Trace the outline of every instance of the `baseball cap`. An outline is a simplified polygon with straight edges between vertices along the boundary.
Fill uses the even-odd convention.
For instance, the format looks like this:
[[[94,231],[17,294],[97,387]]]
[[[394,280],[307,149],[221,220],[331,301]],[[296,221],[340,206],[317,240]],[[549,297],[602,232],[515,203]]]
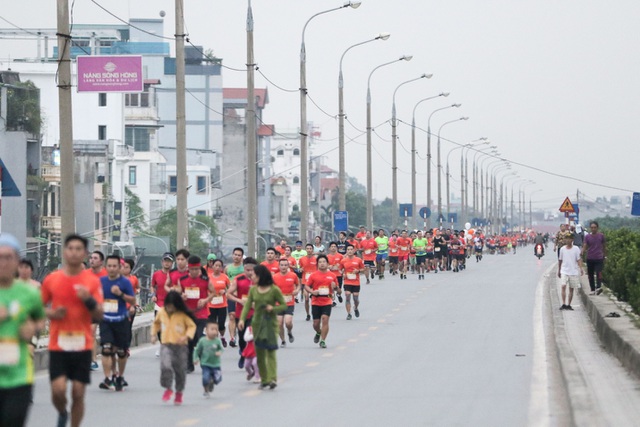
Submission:
[[[12,235],[8,233],[3,233],[1,234],[0,235],[0,247],[9,247],[16,251],[16,252],[20,252],[21,249],[19,241]]]
[[[176,260],[175,259],[173,254],[169,252],[165,252],[162,256],[162,259],[168,259],[172,261]]]
[[[218,259],[217,258],[215,254],[211,253],[207,255],[207,261],[214,260]]]

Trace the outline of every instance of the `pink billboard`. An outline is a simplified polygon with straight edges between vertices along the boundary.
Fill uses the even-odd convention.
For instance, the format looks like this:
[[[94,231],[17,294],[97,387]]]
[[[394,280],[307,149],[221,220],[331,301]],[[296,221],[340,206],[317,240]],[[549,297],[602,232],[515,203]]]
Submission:
[[[129,56],[78,56],[77,59],[78,92],[139,92],[143,91],[142,61],[142,56]]]

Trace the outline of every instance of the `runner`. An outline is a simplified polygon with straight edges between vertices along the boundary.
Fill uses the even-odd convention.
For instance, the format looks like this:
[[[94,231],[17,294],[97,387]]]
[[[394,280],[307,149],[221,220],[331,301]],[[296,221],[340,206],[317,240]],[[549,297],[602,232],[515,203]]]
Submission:
[[[168,292],[171,290],[169,279],[169,285],[167,285],[174,259],[173,253],[165,252],[162,256],[162,262],[161,260],[162,269],[154,272],[151,282],[151,288],[153,292],[152,301],[154,304],[154,320],[159,310],[164,307],[164,301]],[[158,359],[160,356],[160,350],[157,350],[155,355]],[[161,334],[158,333],[157,339],[161,341]]]
[[[269,247],[266,251],[266,259],[260,264],[266,267],[273,274],[278,273],[279,269],[279,261],[276,257],[277,252],[275,248]]]
[[[280,244],[280,245],[275,248],[279,255],[278,259],[285,255],[286,250],[287,246],[288,248],[286,239],[281,239]]]
[[[483,256],[483,252],[484,242],[480,235],[476,234],[474,238],[473,238],[476,261],[477,262],[481,261]]]
[[[290,270],[291,271],[297,274],[296,272],[297,268],[297,260],[290,254],[292,254],[292,250],[291,246],[287,246],[285,252],[285,253],[282,258],[286,259],[288,261]]]
[[[392,276],[398,274],[399,262],[399,248],[397,243],[398,235],[397,231],[394,231],[389,241],[389,271]]]
[[[32,286],[37,289],[40,289],[41,283],[33,279],[32,277],[34,270],[33,264],[29,259],[24,258],[20,260],[18,268],[18,278],[22,281]]]
[[[335,275],[328,270],[329,263],[326,255],[319,255],[317,261],[319,270],[310,275],[305,286],[307,293],[313,295],[313,327],[316,333],[314,339],[314,343],[319,343],[320,348],[326,348],[326,340],[329,330],[329,319],[331,315],[332,305],[332,294],[337,288],[337,293],[341,295],[341,291],[338,287]]]
[[[176,264],[176,268],[172,270],[169,276],[169,282],[165,285],[171,286],[170,290],[175,290],[180,293],[183,293],[183,289],[179,285],[179,279],[189,274],[188,260],[190,256],[190,252],[186,249],[181,249],[176,252],[175,256]]]
[[[232,252],[232,264],[226,267],[225,272],[231,283],[233,283],[234,278],[244,272],[243,260],[244,250],[239,247],[235,247]],[[228,297],[227,302],[228,321],[229,339],[230,337],[229,346],[232,347],[236,347],[236,301]]]
[[[413,248],[416,254],[416,266],[418,275],[418,279],[425,279],[425,265],[427,261],[427,250],[428,240],[423,237],[423,231],[418,231],[416,239],[413,240]]]
[[[426,233],[427,244],[426,249],[426,261],[425,270],[428,274],[431,271],[435,270],[435,257],[434,253],[433,234],[431,230],[428,230]]]
[[[208,321],[217,323],[220,339],[223,347],[227,348],[227,342],[224,336],[225,330],[225,324],[227,316],[227,310],[228,304],[226,295],[230,286],[230,280],[226,274],[222,273],[224,267],[222,260],[217,259],[213,262],[212,269],[208,276],[210,281],[213,286],[213,296],[211,301],[208,306],[209,312]]]
[[[345,305],[347,313],[347,320],[352,320],[351,309],[351,297],[353,294],[354,304],[354,313],[356,317],[360,317],[359,306],[360,280],[360,274],[365,271],[365,266],[363,260],[355,256],[355,248],[351,245],[347,245],[347,254],[340,263],[345,276],[344,283],[345,296],[346,300]]]
[[[122,276],[129,280],[132,286],[136,300],[134,304],[127,303],[129,330],[129,344],[126,348],[130,350],[130,343],[133,336],[132,327],[139,308],[139,297],[140,287],[138,278],[134,275],[131,274],[135,266],[135,260],[128,258],[130,259],[121,260],[121,272]],[[124,387],[129,386],[123,376],[123,383]],[[127,357],[131,356],[129,350],[127,352]]]
[[[354,237],[359,243],[366,239],[370,238],[368,237],[367,236],[368,232],[363,224],[359,227],[359,231]]]
[[[194,314],[196,326],[196,331],[195,335],[189,342],[189,352],[187,373],[191,373],[194,371],[193,358],[193,351],[199,340],[203,335],[209,313],[208,306],[214,295],[214,288],[205,270],[202,266],[200,257],[192,255],[188,259],[188,274],[178,279],[178,288],[182,290],[182,295],[188,309]]]
[[[99,279],[89,270],[85,270],[83,262],[86,256],[88,242],[86,238],[72,233],[66,237],[63,244],[63,267],[47,276],[42,284],[42,298],[44,305],[51,305],[47,310],[47,316],[50,320],[49,353],[49,370],[53,404],[58,413],[57,426],[66,426],[69,417],[66,394],[68,380],[72,383],[71,425],[75,427],[80,425],[84,414],[84,398],[86,385],[90,383],[91,352],[94,345],[94,334],[91,327],[92,321],[101,322],[103,315],[102,305],[103,301],[102,288]]]
[[[342,289],[343,282],[343,278],[342,269],[340,263],[343,258],[343,254],[338,252],[338,242],[331,242],[329,246],[329,252],[327,256],[329,263],[329,270],[335,274],[339,285],[340,289]],[[336,305],[335,296],[334,294],[332,306],[335,307]],[[345,250],[349,244],[345,242]]]
[[[204,390],[203,397],[209,397],[215,386],[222,381],[221,364],[220,359],[224,346],[219,336],[218,324],[214,321],[208,319],[205,329],[205,337],[201,338],[194,351],[193,360],[193,364],[201,364],[202,374],[202,382]]]
[[[15,279],[15,273],[18,268],[20,246],[16,238],[4,232],[0,237],[0,425],[20,427],[25,425],[28,412],[32,402],[32,393],[34,373],[34,369],[28,345],[35,337],[39,330],[43,329],[45,313],[38,290],[28,282],[21,279]]]
[[[348,243],[347,240],[347,235],[345,231],[340,231],[339,234],[339,239],[337,243],[336,241],[337,247],[337,252],[342,255],[346,255],[346,247]]]
[[[89,260],[89,267],[95,276],[99,278],[104,277],[107,275],[106,269],[104,268],[104,264],[105,256],[101,251],[97,250],[91,253]],[[97,345],[97,340],[94,339],[94,346],[92,350],[92,356],[91,371],[96,371],[100,368],[97,362],[97,354],[98,350]],[[92,331],[95,338],[97,329],[97,324],[92,324]]]
[[[285,311],[278,313],[278,322],[279,334],[281,341],[281,347],[285,347],[286,343],[284,333],[284,326],[286,326],[288,338],[290,343],[294,343],[294,337],[292,333],[293,325],[293,318],[295,306],[295,302],[293,296],[298,294],[300,286],[300,282],[296,274],[290,270],[289,262],[285,258],[281,258],[279,264],[279,272],[273,275],[273,280],[275,284],[282,291],[287,308]]]
[[[135,294],[130,281],[121,275],[121,258],[116,255],[109,255],[106,259],[107,276],[100,278],[104,300],[103,306],[104,316],[100,326],[100,343],[102,350],[102,363],[105,379],[99,385],[99,389],[122,391],[124,386],[123,379],[125,371],[128,351],[131,339],[129,316],[127,303],[135,305]],[[115,362],[117,357],[117,368]]]
[[[454,272],[459,272],[459,267],[460,257],[459,255],[461,246],[464,247],[458,236],[454,233],[451,237],[450,242],[449,240],[450,245],[449,254],[452,262],[451,267]]]
[[[397,240],[398,250],[398,261],[399,265],[400,279],[406,279],[406,274],[409,264],[409,257],[410,249],[412,245],[412,241],[408,236],[406,230],[403,230]]]
[[[376,254],[376,259],[377,269],[379,280],[384,279],[385,263],[388,256],[388,237],[385,236],[385,231],[381,228],[378,232],[378,237],[375,238],[375,241],[378,247]]]
[[[243,273],[235,276],[231,283],[228,294],[228,299],[235,302],[235,318],[239,319],[247,300],[249,291],[253,283],[254,269],[258,262],[253,257],[248,257],[243,260]],[[238,334],[239,342],[239,347],[240,358],[238,364],[239,369],[244,369],[244,359],[242,353],[246,346],[246,342],[244,338],[244,334],[247,326],[251,326],[253,314],[253,309],[251,309],[248,314],[244,323],[245,329],[243,330],[239,328]]]
[[[215,254],[211,253],[207,255],[207,264],[205,267],[207,274],[210,274],[213,270],[213,264],[217,257]]]
[[[376,252],[378,248],[376,241],[372,237],[371,232],[367,231],[364,239],[360,244],[363,253],[362,257],[365,265],[366,285],[370,283],[369,276],[373,280],[375,268]]]
[[[322,238],[319,236],[315,236],[314,241],[313,249],[313,253],[317,255],[320,254],[325,254],[326,250],[325,246],[322,243]]]
[[[436,229],[435,233],[435,237],[433,238],[434,250],[434,254],[436,267],[434,271],[437,274],[439,269],[441,271],[446,268],[446,257],[447,245],[446,241],[442,236],[440,230]]]
[[[307,244],[305,248],[308,254],[298,260],[298,264],[302,270],[303,276],[301,281],[302,285],[306,285],[308,277],[314,272],[317,271],[317,264],[316,257],[313,252],[314,248],[312,244]],[[311,320],[309,301],[309,294],[306,289],[303,291],[304,297],[304,301],[307,321]]]

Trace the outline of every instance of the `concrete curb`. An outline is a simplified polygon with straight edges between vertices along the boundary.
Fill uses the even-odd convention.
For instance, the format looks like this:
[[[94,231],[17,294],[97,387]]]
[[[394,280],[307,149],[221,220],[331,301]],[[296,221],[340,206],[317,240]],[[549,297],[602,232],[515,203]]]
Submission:
[[[588,296],[589,288],[588,281],[583,278],[583,286],[579,293],[584,306],[600,340],[604,347],[621,362],[623,366],[633,373],[636,377],[640,379],[640,329],[632,321],[625,311],[605,295],[593,296]],[[612,311],[620,314],[620,318],[609,318],[604,316]]]
[[[137,347],[151,342],[151,329],[154,313],[144,313],[135,317],[132,333],[131,348]],[[39,348],[34,353],[33,361],[35,370],[39,371],[48,369],[49,363],[49,352],[47,348]]]

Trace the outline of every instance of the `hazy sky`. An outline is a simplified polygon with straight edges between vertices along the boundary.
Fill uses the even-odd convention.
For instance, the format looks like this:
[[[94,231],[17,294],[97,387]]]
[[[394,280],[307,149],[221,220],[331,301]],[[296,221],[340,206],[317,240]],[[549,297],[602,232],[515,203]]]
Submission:
[[[427,72],[435,74],[431,80],[423,79],[403,86],[396,96],[397,117],[408,124],[398,125],[399,202],[410,202],[410,125],[413,106],[421,99],[447,90],[452,95],[423,103],[417,110],[416,125],[426,130],[428,115],[435,109],[457,102],[463,107],[435,113],[430,125],[435,133],[442,123],[468,115],[470,120],[449,124],[442,129],[442,137],[462,144],[487,136],[506,159],[536,168],[625,190],[640,191],[640,175],[637,171],[640,136],[640,58],[638,54],[640,3],[636,0],[597,1],[593,0],[462,0],[440,1],[410,0],[365,0],[359,9],[343,9],[314,18],[306,29],[308,94],[330,117],[308,102],[308,116],[323,133],[314,153],[328,152],[327,164],[337,169],[337,79],[340,54],[348,47],[383,32],[391,32],[389,41],[377,41],[352,49],[344,59],[345,109],[352,126],[346,123],[347,147],[347,173],[366,183],[365,134],[366,78],[374,67],[409,53],[415,57],[410,63],[400,62],[379,69],[372,79],[373,126],[391,119],[392,93],[399,84]],[[299,88],[299,54],[302,26],[314,13],[341,5],[341,0],[253,0],[256,63],[272,82],[287,89]],[[246,61],[246,1],[185,0],[186,24],[192,43],[213,49],[227,66],[242,68]],[[578,188],[589,200],[601,195],[632,195],[628,192],[609,189],[554,176],[527,167],[513,165],[520,177],[537,181],[526,189],[528,193],[539,189],[532,199],[540,206],[558,207],[566,195],[574,198]],[[256,74],[256,85],[269,88],[270,103],[265,111],[265,119],[281,131],[295,129],[299,126],[299,94],[281,91]],[[378,200],[391,195],[391,125],[381,124],[374,133],[374,194]],[[158,18],[160,9],[166,11],[165,35],[173,35],[173,0],[126,0],[98,2],[122,18]],[[4,8],[0,15],[24,28],[56,27],[56,0],[27,0],[28,8]],[[76,0],[74,15],[75,23],[118,23],[89,0]],[[418,205],[426,201],[426,133],[417,131]],[[246,74],[224,69],[223,80],[225,87],[246,86]],[[452,190],[459,195],[459,149],[452,154]],[[19,55],[7,41],[0,40],[0,58]],[[443,141],[443,162],[453,143]],[[432,138],[434,161],[436,138]],[[434,168],[434,198],[436,193]]]

